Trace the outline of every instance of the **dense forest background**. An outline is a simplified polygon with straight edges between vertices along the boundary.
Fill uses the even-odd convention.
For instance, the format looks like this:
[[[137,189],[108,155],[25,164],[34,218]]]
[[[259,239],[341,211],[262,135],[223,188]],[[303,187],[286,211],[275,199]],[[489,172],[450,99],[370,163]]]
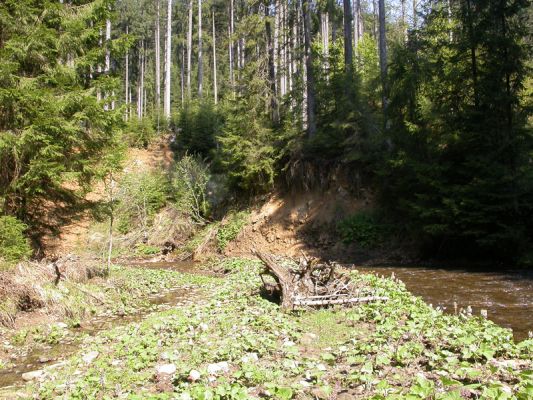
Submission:
[[[525,0],[352,1],[270,0],[81,0],[75,1],[3,0],[0,11],[0,247],[13,249],[1,257],[12,260],[30,255],[22,234],[38,240],[43,231],[54,229],[51,208],[63,219],[82,205],[85,193],[98,181],[111,186],[126,146],[146,146],[158,133],[173,131],[176,152],[190,155],[235,198],[250,198],[277,188],[310,190],[328,185],[341,174],[349,182],[355,196],[371,189],[377,210],[371,221],[416,244],[423,254],[433,257],[465,257],[533,264],[533,180],[531,40],[532,4]],[[209,212],[200,206],[197,218]],[[112,205],[102,211],[112,216]]]

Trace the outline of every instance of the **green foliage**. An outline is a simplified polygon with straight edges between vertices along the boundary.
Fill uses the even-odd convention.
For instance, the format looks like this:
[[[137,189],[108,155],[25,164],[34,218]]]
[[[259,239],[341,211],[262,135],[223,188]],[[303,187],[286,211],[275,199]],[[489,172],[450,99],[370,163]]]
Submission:
[[[223,251],[229,243],[235,239],[241,231],[244,226],[247,223],[250,213],[245,211],[235,213],[231,213],[227,216],[226,220],[222,222],[218,228],[216,238],[217,242],[217,246],[219,250]]]
[[[533,176],[530,160],[533,144],[532,132],[525,124],[528,111],[524,107],[521,90],[525,77],[525,65],[528,55],[523,39],[526,30],[521,17],[526,3],[520,2],[510,9],[502,2],[490,0],[482,3],[473,13],[464,2],[453,6],[451,20],[444,4],[432,9],[423,27],[410,37],[409,45],[394,47],[390,72],[391,91],[390,96],[391,152],[385,155],[382,200],[395,215],[403,217],[412,236],[417,237],[428,254],[440,256],[463,256],[497,258],[514,262],[532,242],[533,214],[532,200]]]
[[[134,228],[138,228],[143,231],[150,226],[155,215],[166,203],[169,196],[169,183],[167,177],[159,172],[136,172],[127,174],[121,179],[118,192],[115,199],[116,204],[114,207],[117,226],[121,233],[126,233]]]
[[[171,189],[174,200],[179,210],[191,216],[196,222],[201,223],[205,222],[205,218],[209,212],[209,205],[206,198],[207,187],[210,177],[209,169],[202,161],[190,155],[186,154],[175,164],[171,181]]]
[[[388,227],[380,222],[373,213],[365,212],[360,212],[340,222],[338,226],[338,230],[343,242],[347,244],[351,243],[355,243],[363,248],[374,248],[383,243],[388,233]]]
[[[23,260],[31,256],[32,250],[29,244],[28,240],[24,234],[28,226],[18,220],[14,217],[10,216],[0,216],[0,259],[9,262],[15,262]]]
[[[178,150],[200,156],[204,158],[208,157],[212,157],[216,146],[216,138],[220,133],[223,122],[223,116],[219,109],[210,101],[186,102],[179,113],[175,123],[176,137],[176,143]]]
[[[3,3],[0,21],[2,28],[0,52],[0,173],[0,197],[4,202],[4,212],[25,221],[33,228],[44,227],[52,218],[45,221],[44,215],[50,214],[51,204],[61,203],[63,212],[80,198],[79,192],[87,189],[97,172],[100,159],[115,142],[115,134],[120,131],[121,119],[119,112],[105,109],[105,104],[113,99],[98,101],[95,95],[96,88],[107,93],[114,91],[119,81],[109,75],[91,79],[90,74],[97,61],[105,57],[106,47],[98,44],[98,32],[105,28],[106,18],[111,18],[112,2],[107,0],[81,1],[85,6],[49,2],[43,3],[25,0]]]
[[[135,252],[137,255],[144,256],[156,255],[160,253],[161,251],[158,247],[152,246],[142,243],[138,243],[135,247]]]
[[[156,135],[156,130],[154,129],[153,122],[150,118],[146,118],[140,119],[136,118],[132,118],[127,124],[124,130],[124,136],[126,140],[130,146],[142,148],[146,148],[155,137]]]

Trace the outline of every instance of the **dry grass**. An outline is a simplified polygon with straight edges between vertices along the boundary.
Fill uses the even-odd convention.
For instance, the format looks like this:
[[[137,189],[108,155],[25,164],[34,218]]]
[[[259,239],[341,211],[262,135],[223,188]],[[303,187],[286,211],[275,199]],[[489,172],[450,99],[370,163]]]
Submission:
[[[76,315],[75,306],[76,300],[70,297],[78,297],[66,288],[82,284],[93,278],[105,276],[105,267],[98,262],[85,260],[70,255],[55,262],[24,262],[11,269],[0,271],[0,325],[13,328],[18,313],[24,311],[31,311],[46,307],[68,317],[72,318]],[[57,271],[59,271],[62,288],[58,288],[58,276]]]

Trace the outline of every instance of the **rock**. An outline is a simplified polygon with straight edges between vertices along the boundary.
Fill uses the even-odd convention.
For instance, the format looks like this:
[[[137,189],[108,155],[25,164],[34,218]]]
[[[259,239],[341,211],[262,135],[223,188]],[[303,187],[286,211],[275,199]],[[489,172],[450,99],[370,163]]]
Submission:
[[[189,381],[194,382],[200,379],[201,375],[197,370],[191,370],[189,374],[188,379]]]
[[[82,359],[85,363],[89,364],[93,362],[99,355],[99,352],[97,351],[92,351],[88,353],[84,355],[83,355]]]
[[[284,340],[283,345],[285,347],[291,347],[295,346],[295,343],[292,341],[288,340]]]
[[[164,365],[160,365],[156,366],[156,370],[158,374],[162,374],[171,375],[175,373],[176,371],[176,365],[172,364],[162,364]]]
[[[258,361],[258,357],[257,353],[248,353],[244,355],[243,355],[241,359],[242,362],[245,363],[249,363],[253,362]]]
[[[207,367],[207,371],[209,375],[217,375],[220,373],[224,373],[229,371],[229,365],[228,363],[224,361],[225,362],[221,362],[213,364],[209,364]]]
[[[308,382],[304,380],[302,380],[298,383],[303,387],[307,387],[306,388],[311,386],[311,383]]]
[[[42,370],[37,370],[33,371],[22,374],[22,379],[25,381],[31,381],[40,378],[44,373],[44,371]]]
[[[62,322],[58,322],[55,326],[61,329],[65,329],[69,327],[68,326],[66,323]]]
[[[49,357],[45,356],[41,356],[38,361],[43,364],[51,361],[53,360]]]

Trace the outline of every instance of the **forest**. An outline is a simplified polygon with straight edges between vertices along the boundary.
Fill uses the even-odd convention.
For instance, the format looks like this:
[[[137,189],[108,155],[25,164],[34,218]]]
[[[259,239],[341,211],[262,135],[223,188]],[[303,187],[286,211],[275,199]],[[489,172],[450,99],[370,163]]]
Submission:
[[[533,6],[528,0],[79,0],[1,0],[0,11],[0,343],[0,398],[270,399],[528,399],[533,395],[531,306],[533,254]],[[434,293],[428,293],[423,286],[429,280]]]
[[[499,259],[506,262],[527,264],[531,261],[533,172],[531,161],[531,9],[529,1],[445,1],[441,2],[327,1],[124,1],[4,1],[2,6],[0,140],[2,237],[25,226],[36,247],[43,230],[52,228],[44,210],[50,202],[61,202],[63,215],[99,179],[105,179],[116,167],[125,144],[144,147],[155,136],[170,130],[174,135],[173,145],[178,153],[196,156],[235,196],[249,198],[275,189],[327,185],[335,171],[344,171],[356,196],[364,188],[372,192],[380,217],[398,228],[396,235],[410,240],[425,256]]]

